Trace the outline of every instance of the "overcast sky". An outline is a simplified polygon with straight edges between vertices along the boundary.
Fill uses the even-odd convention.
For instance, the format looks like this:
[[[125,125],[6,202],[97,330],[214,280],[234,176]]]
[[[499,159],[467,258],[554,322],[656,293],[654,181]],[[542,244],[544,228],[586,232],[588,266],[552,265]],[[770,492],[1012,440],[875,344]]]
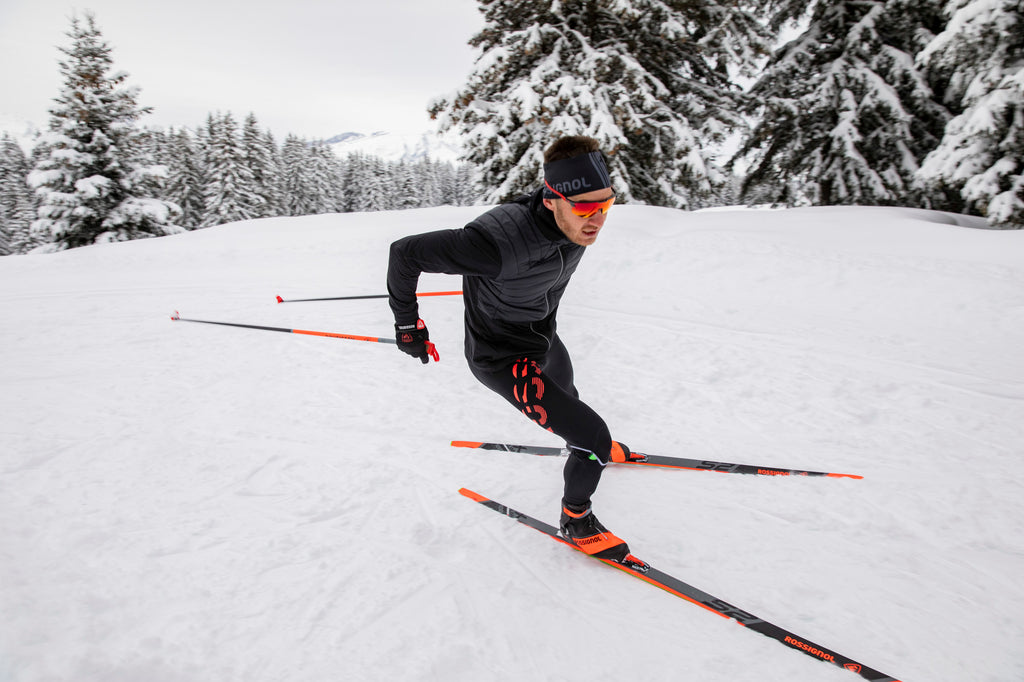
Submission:
[[[141,87],[140,104],[155,110],[141,121],[146,126],[200,126],[209,112],[232,111],[240,121],[250,111],[279,138],[291,132],[307,138],[325,138],[343,132],[418,132],[434,128],[425,110],[430,100],[461,87],[471,70],[477,52],[466,43],[484,25],[475,0],[115,0],[0,0],[0,122],[28,121],[45,128],[49,109],[61,86],[58,46],[69,46],[70,16],[91,10],[112,53],[115,70],[129,73],[128,84]]]

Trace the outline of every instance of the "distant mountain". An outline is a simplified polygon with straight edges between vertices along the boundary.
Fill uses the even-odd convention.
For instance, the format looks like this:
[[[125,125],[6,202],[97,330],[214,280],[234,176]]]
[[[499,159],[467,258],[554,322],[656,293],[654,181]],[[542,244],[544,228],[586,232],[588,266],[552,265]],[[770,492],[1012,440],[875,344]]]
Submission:
[[[408,133],[396,133],[380,131],[369,134],[350,132],[343,133],[326,140],[336,155],[343,157],[356,152],[379,157],[389,161],[416,161],[429,158],[436,161],[457,162],[461,150],[455,139],[430,132]]]
[[[339,157],[359,153],[380,157],[388,161],[416,161],[428,158],[437,161],[457,163],[461,150],[454,136],[443,136],[434,132],[398,133],[379,131],[368,134],[356,132],[347,132],[336,135],[325,141]],[[32,122],[0,111],[0,134],[6,132],[18,142],[26,153],[30,153],[41,130]]]
[[[325,141],[329,145],[361,139],[367,137],[361,133],[347,132],[335,136]]]
[[[5,132],[15,139],[26,153],[30,153],[31,149],[35,146],[35,141],[41,130],[32,122],[4,112],[0,112],[0,135]]]

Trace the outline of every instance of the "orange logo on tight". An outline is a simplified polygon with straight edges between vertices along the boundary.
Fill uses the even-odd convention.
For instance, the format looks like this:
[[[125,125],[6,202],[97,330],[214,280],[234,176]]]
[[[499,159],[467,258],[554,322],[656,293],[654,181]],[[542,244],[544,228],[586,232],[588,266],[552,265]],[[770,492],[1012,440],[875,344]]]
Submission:
[[[547,413],[545,409],[536,405],[528,406],[522,409],[522,412],[532,420],[536,422],[541,426],[545,425],[547,421]]]
[[[535,391],[536,399],[539,400],[543,399],[543,395],[545,390],[545,385],[542,379],[538,377],[534,377],[532,381]]]

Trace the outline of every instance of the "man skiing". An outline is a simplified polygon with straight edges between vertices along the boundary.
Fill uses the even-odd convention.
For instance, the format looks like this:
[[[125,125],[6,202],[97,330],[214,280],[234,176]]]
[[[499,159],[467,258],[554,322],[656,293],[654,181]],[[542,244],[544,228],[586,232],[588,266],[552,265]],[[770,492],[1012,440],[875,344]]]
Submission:
[[[605,464],[635,459],[628,447],[613,440],[603,418],[578,398],[570,356],[556,331],[556,315],[560,299],[587,246],[594,244],[616,196],[598,142],[590,137],[574,136],[557,139],[544,153],[544,185],[530,194],[492,209],[460,229],[444,230],[406,237],[391,244],[387,283],[399,349],[425,363],[438,358],[424,322],[419,317],[415,292],[420,272],[462,274],[465,309],[465,355],[474,376],[542,427],[564,438],[570,451],[564,470],[564,492],[560,522],[562,535],[588,554],[620,562],[630,558],[627,544],[604,527],[591,511],[591,498],[598,485]]]

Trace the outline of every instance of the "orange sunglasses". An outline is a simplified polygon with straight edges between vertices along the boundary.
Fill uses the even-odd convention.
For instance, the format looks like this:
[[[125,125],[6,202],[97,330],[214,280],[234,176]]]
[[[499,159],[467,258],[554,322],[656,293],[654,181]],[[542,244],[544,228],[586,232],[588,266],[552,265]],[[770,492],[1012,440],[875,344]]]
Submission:
[[[556,190],[545,180],[545,184],[547,188],[569,204],[571,212],[578,217],[591,217],[599,212],[606,214],[615,201],[615,197],[614,193],[607,199],[595,202],[575,202],[569,199],[564,195]]]

